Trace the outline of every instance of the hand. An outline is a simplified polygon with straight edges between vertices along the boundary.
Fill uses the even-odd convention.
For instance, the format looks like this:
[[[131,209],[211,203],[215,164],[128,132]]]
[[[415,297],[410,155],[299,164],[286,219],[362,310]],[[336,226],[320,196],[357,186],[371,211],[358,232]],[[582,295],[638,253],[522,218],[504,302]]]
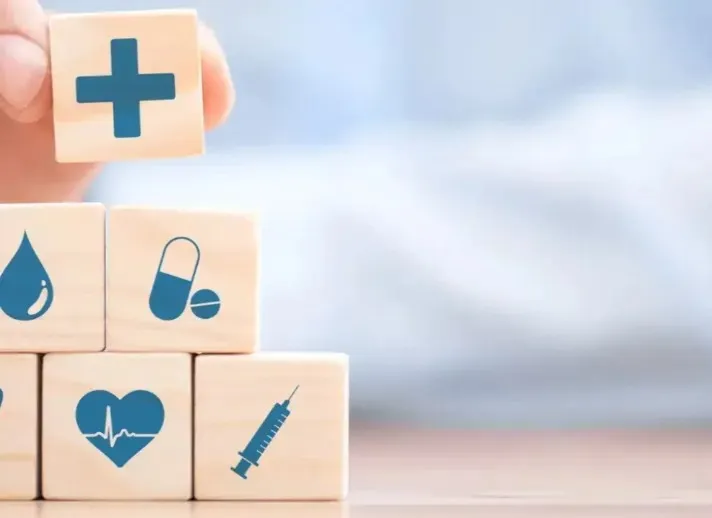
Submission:
[[[81,201],[90,183],[100,169],[101,164],[58,164],[54,158],[54,144],[51,99],[51,83],[49,74],[48,17],[36,0],[0,0],[0,203]],[[220,124],[228,116],[234,101],[234,93],[227,64],[220,45],[208,29],[201,25],[200,33],[205,121],[206,129],[210,129]]]

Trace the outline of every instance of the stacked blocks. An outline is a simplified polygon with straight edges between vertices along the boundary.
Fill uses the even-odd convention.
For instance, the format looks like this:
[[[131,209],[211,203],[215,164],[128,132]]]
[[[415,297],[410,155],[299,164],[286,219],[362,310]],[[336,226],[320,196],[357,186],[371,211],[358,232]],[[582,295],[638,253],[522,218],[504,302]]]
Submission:
[[[156,209],[70,204],[0,205],[0,500],[304,500],[342,500],[347,494],[348,449],[348,357],[337,353],[259,353],[259,243],[256,219],[240,214]],[[50,21],[57,161],[87,161],[196,154],[202,151],[202,101],[197,16],[188,10],[163,12],[57,16]],[[115,81],[109,78],[119,70],[126,76]]]

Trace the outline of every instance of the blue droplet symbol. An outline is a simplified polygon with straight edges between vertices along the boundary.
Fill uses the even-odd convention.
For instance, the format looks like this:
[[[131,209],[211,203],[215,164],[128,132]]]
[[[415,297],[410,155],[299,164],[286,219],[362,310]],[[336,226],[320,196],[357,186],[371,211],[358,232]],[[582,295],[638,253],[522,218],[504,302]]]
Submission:
[[[0,276],[0,308],[7,316],[20,321],[30,321],[39,318],[48,311],[53,301],[53,287],[50,279],[25,232],[18,249]]]

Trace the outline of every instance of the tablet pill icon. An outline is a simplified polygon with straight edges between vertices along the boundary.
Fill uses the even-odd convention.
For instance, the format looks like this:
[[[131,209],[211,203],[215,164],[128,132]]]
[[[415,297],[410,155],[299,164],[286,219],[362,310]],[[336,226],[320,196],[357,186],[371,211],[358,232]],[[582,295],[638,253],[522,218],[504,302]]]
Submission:
[[[177,320],[184,312],[190,299],[191,308],[195,316],[202,319],[208,319],[213,317],[218,313],[220,306],[219,296],[214,291],[205,289],[197,291],[191,298],[191,293],[201,259],[201,251],[196,242],[190,238],[181,236],[169,240],[163,248],[149,297],[149,306],[152,314],[161,320],[168,321]]]
[[[191,297],[190,306],[193,313],[196,317],[203,319],[209,319],[214,317],[219,312],[220,306],[220,300],[218,294],[211,290],[207,289],[203,289],[198,291]]]

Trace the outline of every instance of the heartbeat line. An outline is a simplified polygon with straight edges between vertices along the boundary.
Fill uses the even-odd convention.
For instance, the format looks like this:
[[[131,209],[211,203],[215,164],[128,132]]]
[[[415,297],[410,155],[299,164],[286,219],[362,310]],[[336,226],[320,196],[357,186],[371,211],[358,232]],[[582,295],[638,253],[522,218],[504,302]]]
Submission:
[[[118,439],[122,437],[131,438],[155,438],[157,434],[146,434],[132,433],[125,429],[121,429],[115,436],[113,430],[113,424],[111,410],[111,406],[106,406],[106,414],[104,430],[90,434],[84,434],[84,437],[88,439],[95,438],[101,438],[108,441],[111,448],[114,447]]]

